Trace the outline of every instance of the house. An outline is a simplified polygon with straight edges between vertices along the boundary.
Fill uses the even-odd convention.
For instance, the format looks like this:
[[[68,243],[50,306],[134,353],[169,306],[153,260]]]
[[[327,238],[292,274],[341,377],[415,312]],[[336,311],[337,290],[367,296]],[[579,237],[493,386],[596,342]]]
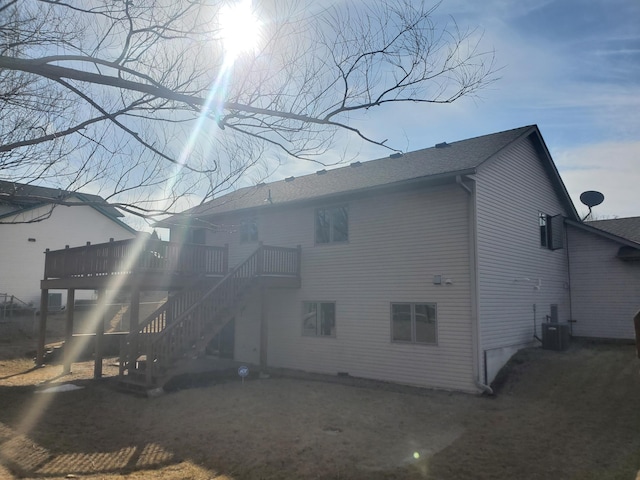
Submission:
[[[320,170],[316,174],[240,189],[161,223],[171,228],[171,240],[188,240],[211,245],[229,245],[230,264],[236,264],[255,250],[259,243],[301,248],[301,286],[297,289],[271,289],[268,294],[248,299],[235,314],[235,358],[248,362],[259,363],[261,316],[266,316],[266,357],[270,366],[333,374],[342,374],[408,384],[472,392],[486,387],[514,352],[532,343],[541,323],[550,318],[564,323],[570,320],[570,283],[562,219],[580,221],[536,125],[457,142],[439,144],[432,148],[330,170]]]
[[[38,306],[40,298],[40,283],[43,274],[46,249],[55,250],[64,248],[69,245],[107,242],[110,238],[119,239],[133,238],[137,232],[121,221],[122,214],[116,209],[110,206],[99,196],[0,180],[0,237],[2,241],[0,252],[0,292],[15,297],[25,303]],[[66,292],[52,292],[51,307],[60,307],[66,305]],[[87,205],[69,207],[56,204],[60,201],[88,203]],[[91,296],[94,292],[87,292],[85,296]]]
[[[613,242],[607,254],[634,258],[640,251],[638,243],[581,223],[537,126],[524,127],[365,162],[294,178],[242,188],[158,223],[171,231],[171,242],[147,242],[136,247],[129,241],[47,253],[42,289],[109,289],[113,283],[132,290],[131,327],[120,357],[122,383],[159,388],[174,375],[189,370],[192,359],[208,349],[263,369],[278,367],[335,375],[346,375],[427,387],[472,392],[484,391],[515,351],[537,343],[544,321],[571,325],[576,333],[586,335],[588,319],[579,302],[607,302],[606,297],[582,295],[577,248],[568,244],[580,236]],[[154,288],[172,291],[166,303],[147,319],[137,319],[137,291]],[[40,323],[39,360],[43,350],[46,315]],[[604,258],[603,267],[616,274],[619,263]],[[637,292],[630,294],[631,303],[640,304]],[[73,358],[65,359],[67,372]]]
[[[640,217],[633,217],[583,222],[567,221],[567,229],[569,268],[571,283],[571,328],[573,336],[631,340],[635,338],[633,321],[634,316],[640,309]]]

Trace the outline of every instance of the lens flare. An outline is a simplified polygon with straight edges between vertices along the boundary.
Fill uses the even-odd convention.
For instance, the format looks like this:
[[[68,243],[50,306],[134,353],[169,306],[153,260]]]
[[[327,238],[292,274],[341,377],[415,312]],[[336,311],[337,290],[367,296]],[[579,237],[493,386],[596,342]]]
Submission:
[[[250,0],[243,0],[239,2],[225,5],[220,10],[219,18],[222,40],[223,38],[225,52],[227,56],[233,59],[242,53],[255,49],[259,42],[260,23],[253,10],[252,5]]]

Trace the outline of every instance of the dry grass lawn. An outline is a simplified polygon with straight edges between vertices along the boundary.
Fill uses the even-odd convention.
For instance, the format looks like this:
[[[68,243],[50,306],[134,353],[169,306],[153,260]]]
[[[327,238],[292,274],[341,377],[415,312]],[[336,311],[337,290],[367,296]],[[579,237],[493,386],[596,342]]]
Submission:
[[[633,346],[574,343],[567,353],[527,349],[514,358],[504,384],[493,398],[397,386],[375,382],[315,376],[228,381],[174,392],[150,400],[114,391],[111,380],[92,381],[93,365],[89,362],[74,364],[72,375],[62,377],[60,364],[36,369],[25,353],[36,346],[30,329],[3,324],[0,329],[0,478],[171,479],[265,480],[282,479],[635,479],[640,469],[640,365]],[[44,388],[70,383],[84,388],[58,393],[40,393]],[[118,373],[107,359],[104,370],[107,376]]]

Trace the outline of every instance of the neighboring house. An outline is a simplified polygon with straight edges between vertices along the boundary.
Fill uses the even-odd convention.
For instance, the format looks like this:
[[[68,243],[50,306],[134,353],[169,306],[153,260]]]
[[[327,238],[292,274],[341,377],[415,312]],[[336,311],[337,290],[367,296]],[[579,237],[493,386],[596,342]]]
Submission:
[[[576,336],[618,339],[635,339],[633,320],[634,316],[640,309],[640,217],[633,217],[584,222],[567,221],[567,230],[571,285],[572,334]]]
[[[542,322],[549,320],[570,321],[570,282],[562,219],[580,221],[537,127],[529,126],[363,163],[237,190],[160,223],[171,228],[171,240],[218,245],[229,244],[230,265],[238,264],[260,244],[301,248],[301,287],[297,289],[270,289],[267,295],[257,293],[243,303],[234,318],[236,360],[258,363],[261,350],[265,348],[269,366],[333,374],[342,374],[415,385],[473,392],[486,387],[514,352],[531,344]]]
[[[122,214],[98,196],[0,180],[0,236],[2,243],[0,250],[0,292],[15,296],[23,302],[33,304],[37,309],[40,299],[40,282],[43,278],[44,266],[44,253],[46,249],[54,250],[86,244],[86,242],[97,243],[107,242],[112,238],[117,240],[135,237],[136,231],[121,221]],[[66,302],[66,291],[52,293],[50,306],[64,306]],[[68,202],[84,202],[89,204],[81,206],[61,206],[54,203],[61,200]],[[85,292],[85,298],[93,293]]]

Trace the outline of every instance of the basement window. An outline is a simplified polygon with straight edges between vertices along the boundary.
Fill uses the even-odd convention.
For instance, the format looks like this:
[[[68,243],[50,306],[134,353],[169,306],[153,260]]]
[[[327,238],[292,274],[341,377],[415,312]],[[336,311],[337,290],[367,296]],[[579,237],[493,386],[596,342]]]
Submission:
[[[315,215],[315,244],[338,243],[347,242],[349,234],[348,221],[348,211],[347,206],[335,206],[337,207],[321,208],[316,210]]]
[[[426,303],[391,303],[391,334],[393,342],[400,342],[424,344],[437,344],[437,315],[436,304]]]
[[[311,302],[305,301],[303,304],[303,312],[302,319],[304,336],[327,337],[336,337],[336,307],[334,302]]]

